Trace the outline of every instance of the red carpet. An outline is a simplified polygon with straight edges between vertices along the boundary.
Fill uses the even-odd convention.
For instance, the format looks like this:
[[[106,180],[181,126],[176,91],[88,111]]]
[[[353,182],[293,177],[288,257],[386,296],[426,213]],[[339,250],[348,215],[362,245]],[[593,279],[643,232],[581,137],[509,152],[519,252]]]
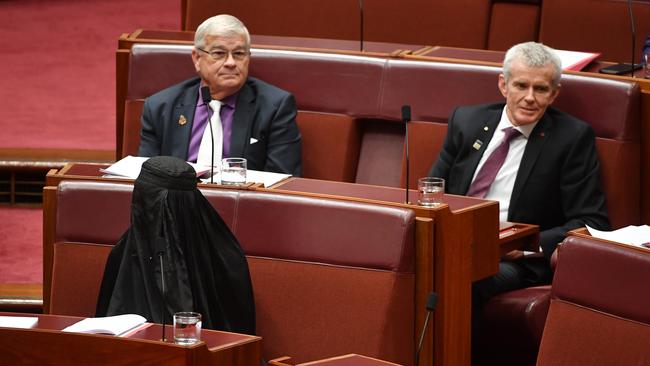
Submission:
[[[180,0],[175,0],[6,0],[0,2],[0,108],[3,112],[0,121],[0,149],[15,148],[43,148],[115,150],[115,53],[118,37],[123,33],[129,33],[139,28],[150,29],[180,29]],[[0,283],[42,283],[42,210],[34,209],[0,207]]]
[[[115,150],[115,52],[119,35],[139,29],[180,29],[180,0],[55,0],[47,1],[25,0],[0,1],[0,38],[1,68],[0,108],[3,114],[0,120],[0,148],[49,148]]]
[[[42,208],[0,208],[0,283],[42,283]]]

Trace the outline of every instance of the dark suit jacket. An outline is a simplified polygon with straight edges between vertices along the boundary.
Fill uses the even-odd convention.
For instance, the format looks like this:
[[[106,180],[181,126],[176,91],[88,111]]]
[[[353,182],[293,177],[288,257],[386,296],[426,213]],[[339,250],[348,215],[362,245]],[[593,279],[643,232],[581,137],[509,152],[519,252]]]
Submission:
[[[562,241],[567,231],[586,225],[601,229],[609,229],[609,221],[599,175],[599,163],[596,150],[594,132],[588,124],[560,111],[549,107],[532,132],[526,145],[511,196],[508,217],[509,221],[540,225],[540,242],[543,252],[549,257],[558,243]],[[449,119],[447,137],[438,159],[428,174],[446,179],[446,189],[448,193],[463,195],[468,191],[475,170],[500,120],[504,104],[490,104],[457,108]],[[473,146],[478,139],[483,143],[477,151]]]
[[[301,175],[301,136],[296,123],[296,109],[294,97],[289,93],[255,78],[248,78],[238,94],[232,128],[230,156],[247,158],[248,169],[285,173],[297,176]],[[145,100],[141,121],[142,128],[139,155],[149,157],[163,155],[173,156],[187,160],[189,144],[200,83],[198,77],[180,83],[156,93]],[[179,124],[181,114],[186,118],[187,123]],[[256,143],[251,143],[251,138],[257,139]]]

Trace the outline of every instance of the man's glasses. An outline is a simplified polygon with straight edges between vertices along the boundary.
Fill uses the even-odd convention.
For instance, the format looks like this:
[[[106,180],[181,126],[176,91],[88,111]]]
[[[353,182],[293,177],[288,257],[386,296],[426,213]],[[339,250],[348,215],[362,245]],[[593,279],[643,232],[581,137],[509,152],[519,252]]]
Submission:
[[[235,61],[241,61],[245,59],[250,55],[250,52],[246,50],[236,50],[232,51],[220,50],[207,51],[203,49],[197,47],[196,49],[205,53],[209,55],[213,60],[218,61],[223,61],[227,59],[230,54]]]

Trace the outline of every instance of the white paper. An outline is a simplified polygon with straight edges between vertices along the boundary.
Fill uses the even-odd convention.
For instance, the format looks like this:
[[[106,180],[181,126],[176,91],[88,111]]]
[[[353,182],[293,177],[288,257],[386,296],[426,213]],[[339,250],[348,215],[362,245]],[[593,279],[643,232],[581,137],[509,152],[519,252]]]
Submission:
[[[38,323],[38,317],[31,317],[9,316],[0,316],[0,327],[17,328],[31,328]]]
[[[134,314],[126,314],[108,317],[86,318],[62,330],[64,332],[72,332],[83,333],[100,334],[121,335],[145,323],[146,319],[140,315]]]
[[[104,169],[99,170],[107,175],[104,177],[117,177],[135,179],[137,178],[140,172],[142,165],[150,157],[138,157],[129,155],[111,165]],[[198,177],[210,171],[210,167],[200,167],[194,163],[189,163],[197,173]]]
[[[246,170],[246,183],[262,183],[265,187],[269,187],[292,176],[290,174],[286,174],[253,170]],[[213,180],[215,184],[220,184],[220,173],[218,172],[214,174]],[[210,177],[201,180],[204,183],[210,183]]]
[[[559,50],[555,50],[561,60],[563,70],[569,70],[578,71],[582,70],[585,66],[598,57],[600,53],[581,52],[573,51]]]
[[[641,247],[644,244],[650,242],[650,226],[646,225],[638,226],[631,225],[614,231],[605,231],[597,230],[588,226],[586,226],[591,236],[602,239],[622,243]]]

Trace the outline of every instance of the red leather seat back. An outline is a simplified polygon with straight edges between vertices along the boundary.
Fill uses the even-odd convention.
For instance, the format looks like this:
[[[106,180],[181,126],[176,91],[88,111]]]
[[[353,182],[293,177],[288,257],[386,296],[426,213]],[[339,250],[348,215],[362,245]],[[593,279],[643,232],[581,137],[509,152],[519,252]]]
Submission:
[[[650,297],[647,290],[647,280],[650,276],[650,250],[577,237],[568,237],[559,250],[558,261],[552,288],[552,298],[540,349],[537,365],[645,365],[650,354],[647,347],[650,334]]]

